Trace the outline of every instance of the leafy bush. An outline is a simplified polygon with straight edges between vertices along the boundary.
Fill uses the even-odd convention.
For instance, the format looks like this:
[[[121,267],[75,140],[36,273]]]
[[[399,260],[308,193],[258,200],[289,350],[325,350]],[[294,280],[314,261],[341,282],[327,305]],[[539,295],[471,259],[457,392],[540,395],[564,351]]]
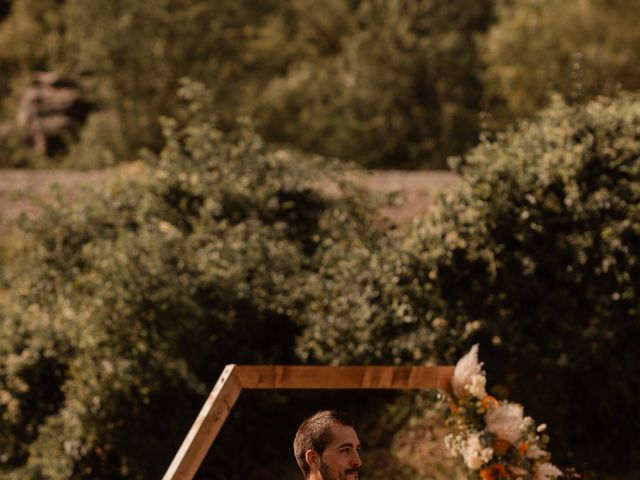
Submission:
[[[185,121],[164,120],[166,144],[159,156],[148,155],[144,179],[115,178],[83,205],[54,205],[28,226],[35,243],[13,288],[14,294],[1,311],[0,373],[0,467],[3,478],[154,478],[163,472],[225,363],[285,363],[297,361],[293,350],[296,336],[303,327],[299,315],[311,296],[325,293],[309,287],[313,273],[320,269],[320,252],[332,243],[365,239],[370,235],[364,215],[366,209],[354,192],[332,199],[320,193],[318,181],[331,177],[331,168],[324,161],[295,156],[287,151],[270,152],[246,127],[233,141],[223,136],[202,106],[208,102],[200,84],[189,84],[182,89],[182,97],[191,99],[181,113]],[[253,441],[236,442],[238,456],[254,451]],[[246,462],[233,472],[236,478],[251,478]],[[208,473],[210,478],[223,478],[219,465]],[[234,462],[235,454],[221,461]]]
[[[473,343],[480,342],[494,394],[520,402],[535,419],[549,423],[554,458],[558,464],[613,473],[631,471],[640,459],[640,451],[634,445],[638,422],[631,422],[639,408],[640,375],[638,337],[640,333],[640,250],[640,97],[626,95],[614,100],[601,99],[584,107],[569,107],[558,101],[535,121],[521,124],[517,130],[481,144],[461,161],[464,183],[441,197],[429,215],[404,232],[388,248],[335,262],[335,269],[327,273],[327,287],[334,285],[307,332],[301,354],[322,362],[435,362],[452,364]],[[343,324],[329,314],[331,302],[342,306]],[[345,262],[366,264],[365,268],[347,268]],[[346,292],[347,299],[336,298],[337,292]]]
[[[637,395],[640,390],[640,367],[635,360],[640,353],[635,337],[640,331],[640,298],[637,287],[640,281],[640,208],[640,97],[626,95],[614,100],[603,99],[575,109],[558,102],[534,122],[521,124],[517,131],[500,136],[497,141],[483,143],[463,159],[462,170],[467,184],[456,193],[442,198],[433,217],[417,225],[406,248],[418,254],[416,275],[425,280],[426,294],[440,299],[440,305],[433,309],[432,325],[441,332],[433,347],[445,360],[454,361],[462,346],[480,341],[492,384],[502,384],[497,392],[525,404],[534,418],[550,422],[554,458],[562,465],[614,471],[630,470],[640,457],[640,451],[632,446],[637,428],[629,421],[640,406]]]

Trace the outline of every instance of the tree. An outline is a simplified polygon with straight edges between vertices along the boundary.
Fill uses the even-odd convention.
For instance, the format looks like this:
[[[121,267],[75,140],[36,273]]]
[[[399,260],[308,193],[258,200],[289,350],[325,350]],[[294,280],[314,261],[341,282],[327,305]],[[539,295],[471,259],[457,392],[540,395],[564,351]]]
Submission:
[[[511,116],[530,115],[548,103],[551,91],[559,92],[567,102],[580,102],[598,95],[613,95],[619,87],[631,90],[640,88],[637,63],[634,59],[640,43],[640,35],[636,26],[640,17],[640,4],[616,0],[583,0],[571,2],[560,2],[553,0],[517,0],[512,2],[502,2],[497,10],[497,21],[489,30],[481,43],[481,55],[486,65],[484,80],[488,105],[504,102]]]
[[[15,8],[0,28],[0,44],[21,46],[5,50],[12,68],[46,68],[81,78],[93,95],[92,101],[111,111],[95,115],[72,155],[72,164],[102,166],[126,151],[129,159],[142,146],[158,151],[162,143],[158,115],[172,115],[177,107],[174,95],[180,77],[187,76],[207,84],[223,130],[235,129],[234,119],[241,115],[252,115],[260,132],[268,142],[292,146],[308,152],[352,160],[365,165],[409,168],[419,166],[444,167],[446,156],[462,152],[476,143],[482,94],[475,34],[485,31],[492,19],[493,1],[404,0],[363,2],[358,0],[332,0],[324,2],[322,12],[314,11],[309,0],[254,2],[245,1],[163,0],[152,2],[133,0],[84,2],[77,0],[39,2],[16,0]],[[95,143],[105,154],[85,153]]]
[[[251,26],[259,23],[262,15],[269,10],[269,3],[224,1],[214,2],[187,0],[165,0],[151,3],[138,0],[86,2],[71,0],[65,2],[63,10],[65,25],[64,47],[66,54],[61,65],[73,73],[86,75],[94,80],[98,97],[104,104],[114,109],[123,128],[131,152],[142,146],[157,148],[161,139],[158,115],[171,115],[175,108],[175,92],[180,78],[187,76],[207,83],[221,115],[229,108],[235,113],[238,100],[244,95],[241,79],[246,75],[247,61],[245,53],[250,37]]]
[[[477,140],[480,87],[474,35],[486,28],[491,18],[491,2],[457,2],[401,0],[392,2],[352,2],[348,10],[343,2],[331,2],[334,14],[323,25],[321,38],[333,38],[334,53],[319,60],[302,58],[292,64],[286,75],[272,80],[263,93],[255,110],[258,125],[267,139],[294,145],[305,150],[357,161],[368,166],[414,167],[419,166],[443,167],[447,155],[462,152]],[[345,15],[351,16],[345,35]]]
[[[0,2],[0,67],[3,72],[0,82],[0,98],[6,97],[16,85],[23,81],[28,72],[47,68],[50,57],[54,54],[55,46],[59,44],[59,36],[61,32],[61,20],[58,8],[60,2],[56,0],[14,0],[9,2]]]

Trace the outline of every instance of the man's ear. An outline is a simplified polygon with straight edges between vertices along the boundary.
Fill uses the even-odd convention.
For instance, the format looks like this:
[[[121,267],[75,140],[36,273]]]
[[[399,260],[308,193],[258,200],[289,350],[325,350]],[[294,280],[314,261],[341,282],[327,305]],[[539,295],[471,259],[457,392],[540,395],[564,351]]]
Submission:
[[[305,459],[308,465],[311,467],[315,466],[317,469],[319,466],[319,456],[316,451],[310,449],[306,451],[305,455]]]

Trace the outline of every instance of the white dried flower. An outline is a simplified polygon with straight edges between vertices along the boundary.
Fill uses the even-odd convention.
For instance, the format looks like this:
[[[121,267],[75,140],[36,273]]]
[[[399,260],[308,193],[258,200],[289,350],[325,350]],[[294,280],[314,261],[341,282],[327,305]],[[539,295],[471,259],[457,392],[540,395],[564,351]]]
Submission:
[[[476,374],[471,376],[470,383],[465,385],[465,389],[473,396],[479,399],[483,399],[487,394],[485,389],[486,385],[486,377],[482,374]]]
[[[544,450],[541,449],[536,443],[530,445],[527,449],[526,453],[526,457],[530,459],[538,459],[543,457],[547,455],[549,453]]]
[[[509,470],[511,474],[516,476],[520,478],[524,477],[529,472],[523,468],[515,466],[511,465],[513,466],[509,466]]]
[[[478,344],[475,344],[468,353],[457,362],[452,378],[452,388],[454,395],[458,398],[463,398],[465,395],[465,385],[470,384],[472,375],[479,375],[483,374],[482,369],[482,363],[479,363],[478,358]]]
[[[534,480],[545,480],[557,478],[563,475],[562,473],[557,467],[550,463],[541,463],[536,468],[534,476]]]
[[[482,465],[490,460],[494,453],[492,448],[488,447],[484,447],[481,443],[479,434],[472,434],[468,437],[462,453],[466,466],[473,470],[479,469]]]
[[[454,455],[461,455],[465,445],[465,439],[460,435],[449,434],[445,436],[444,441],[446,448]]]
[[[512,403],[505,403],[489,411],[485,416],[486,426],[486,430],[494,434],[499,438],[513,444],[518,440],[526,426],[523,416],[523,408],[521,405]]]
[[[466,461],[465,462],[467,467],[472,470],[479,470],[483,463],[481,458],[477,455],[475,454],[464,460]]]
[[[457,453],[457,441],[456,437],[452,434],[447,434],[444,438],[444,443],[447,449],[448,450],[453,454]]]

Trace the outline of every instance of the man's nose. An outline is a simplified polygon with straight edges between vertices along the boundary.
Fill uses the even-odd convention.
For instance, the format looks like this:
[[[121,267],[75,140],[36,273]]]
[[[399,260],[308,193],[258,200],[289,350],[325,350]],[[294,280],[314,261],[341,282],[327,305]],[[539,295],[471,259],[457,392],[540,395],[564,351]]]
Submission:
[[[358,452],[356,451],[355,451],[352,456],[351,459],[351,467],[360,467],[362,464],[361,458]]]

